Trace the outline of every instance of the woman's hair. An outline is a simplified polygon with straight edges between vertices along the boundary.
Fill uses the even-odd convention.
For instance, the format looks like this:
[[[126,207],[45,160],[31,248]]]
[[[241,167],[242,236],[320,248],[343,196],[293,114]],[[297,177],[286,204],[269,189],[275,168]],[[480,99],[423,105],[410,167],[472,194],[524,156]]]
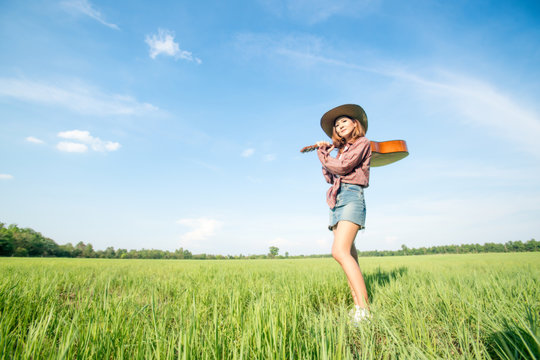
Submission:
[[[365,130],[361,124],[359,120],[346,116],[340,116],[335,119],[334,123],[341,118],[347,118],[353,121],[355,128],[352,133],[349,143],[353,143],[355,141],[359,138],[365,136]],[[346,140],[338,135],[336,129],[335,124],[333,128],[332,140],[334,147],[341,150],[346,144]]]

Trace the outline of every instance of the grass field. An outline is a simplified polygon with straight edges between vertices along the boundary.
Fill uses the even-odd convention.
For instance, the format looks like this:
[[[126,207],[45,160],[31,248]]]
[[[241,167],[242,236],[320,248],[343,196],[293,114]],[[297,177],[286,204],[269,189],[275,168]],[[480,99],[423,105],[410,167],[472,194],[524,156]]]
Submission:
[[[368,258],[359,259],[372,303],[373,318],[358,328],[351,325],[348,317],[351,301],[345,276],[334,259],[199,261],[0,258],[0,358],[135,359],[458,359],[531,359],[539,356],[540,322],[540,253],[509,253]]]

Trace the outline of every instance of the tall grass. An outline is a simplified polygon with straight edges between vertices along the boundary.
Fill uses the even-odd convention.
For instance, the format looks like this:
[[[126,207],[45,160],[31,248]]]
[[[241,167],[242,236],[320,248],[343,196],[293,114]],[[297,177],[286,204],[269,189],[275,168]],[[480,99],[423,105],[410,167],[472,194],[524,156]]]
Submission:
[[[359,327],[352,326],[348,317],[351,301],[345,276],[333,259],[217,261],[54,259],[0,258],[0,358],[63,359],[125,358],[182,359],[483,359],[532,359],[539,356],[540,253],[516,253],[511,254],[445,255],[407,257],[361,258],[361,265],[372,301],[373,318]]]

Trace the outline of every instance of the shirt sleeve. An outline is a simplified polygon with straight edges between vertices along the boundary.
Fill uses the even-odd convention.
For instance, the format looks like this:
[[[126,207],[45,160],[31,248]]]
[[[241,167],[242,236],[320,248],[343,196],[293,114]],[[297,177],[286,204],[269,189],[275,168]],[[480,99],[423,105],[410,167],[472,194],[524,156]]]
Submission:
[[[318,156],[324,168],[330,173],[342,176],[348,174],[366,159],[370,149],[370,142],[362,139],[359,144],[342,154],[341,159],[331,157],[328,151],[318,149]]]
[[[322,172],[325,179],[327,183],[332,184],[334,183],[334,176],[324,167],[322,167]]]

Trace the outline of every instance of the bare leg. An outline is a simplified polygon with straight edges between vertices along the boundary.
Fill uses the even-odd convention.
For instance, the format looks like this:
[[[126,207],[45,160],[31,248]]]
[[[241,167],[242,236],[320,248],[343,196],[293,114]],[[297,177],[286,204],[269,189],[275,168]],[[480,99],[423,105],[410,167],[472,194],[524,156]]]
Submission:
[[[353,250],[354,246],[354,240],[359,229],[359,226],[349,221],[339,221],[337,225],[334,229],[334,242],[332,248],[332,255],[341,265],[347,277],[351,291],[355,304],[360,306],[362,308],[368,308],[368,298],[366,286],[357,261],[356,249]]]
[[[355,293],[353,288],[351,282],[347,279],[353,299],[355,305],[359,305],[360,307],[360,303],[358,298]],[[354,243],[354,241],[351,247],[351,251],[350,252],[352,257],[353,257],[357,264],[358,264],[358,259],[357,252]]]
[[[352,286],[351,282],[347,279],[348,280],[348,284],[352,295],[354,304],[356,305],[360,305],[360,304]]]

